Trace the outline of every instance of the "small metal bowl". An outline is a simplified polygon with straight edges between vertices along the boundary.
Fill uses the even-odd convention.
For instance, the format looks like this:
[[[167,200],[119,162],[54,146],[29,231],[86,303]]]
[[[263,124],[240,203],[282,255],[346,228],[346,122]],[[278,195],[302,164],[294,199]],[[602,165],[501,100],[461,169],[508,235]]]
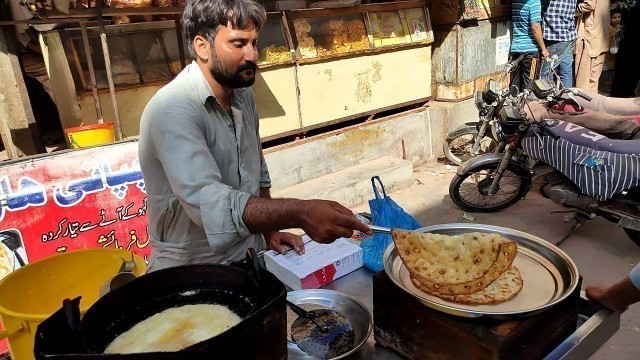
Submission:
[[[372,316],[365,306],[357,300],[349,295],[337,291],[320,289],[315,289],[311,290],[303,290],[288,292],[287,299],[296,305],[307,304],[314,304],[334,310],[340,313],[348,318],[355,332],[355,345],[352,350],[338,357],[332,359],[342,359],[356,352],[368,339],[372,331]],[[316,359],[308,355],[297,346],[294,342],[288,341],[288,359],[292,360],[305,359]]]

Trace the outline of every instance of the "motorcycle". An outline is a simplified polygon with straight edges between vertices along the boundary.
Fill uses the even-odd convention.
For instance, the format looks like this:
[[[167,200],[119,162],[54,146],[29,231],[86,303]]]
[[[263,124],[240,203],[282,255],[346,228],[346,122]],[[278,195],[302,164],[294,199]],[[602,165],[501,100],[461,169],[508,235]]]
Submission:
[[[543,181],[541,189],[543,196],[572,209],[565,221],[575,223],[570,230],[557,244],[561,243],[588,220],[600,216],[617,224],[640,247],[640,140],[613,140],[575,124],[560,120],[531,119],[524,110],[532,93],[539,99],[564,96],[581,98],[590,101],[590,97],[576,89],[560,89],[540,79],[522,92],[512,88],[502,101],[491,105],[495,114],[497,134],[506,145],[504,153],[490,153],[477,156],[463,163],[450,183],[449,194],[454,203],[463,210],[473,212],[492,212],[508,208],[522,199],[530,190],[535,179]]]
[[[505,66],[503,74],[498,82],[492,79],[487,82],[484,91],[478,90],[474,96],[474,102],[478,111],[478,121],[466,123],[447,134],[443,146],[443,151],[447,159],[456,166],[471,158],[480,154],[502,151],[498,137],[495,131],[495,118],[492,105],[501,102],[508,92],[501,89],[499,84],[501,84],[511,72],[515,70],[525,55],[521,56],[507,63]]]
[[[443,144],[443,151],[447,159],[454,165],[459,165],[471,158],[480,154],[495,152],[499,154],[504,148],[504,144],[500,140],[495,130],[496,119],[493,110],[496,104],[502,102],[509,93],[499,86],[509,74],[517,68],[525,55],[521,56],[509,62],[505,66],[504,72],[499,82],[491,79],[486,85],[484,91],[477,91],[474,96],[474,102],[478,111],[478,121],[467,123],[448,133]],[[558,113],[563,113],[565,108],[572,109],[566,114],[578,114],[597,109],[590,108],[590,103],[576,98],[569,89],[563,89],[555,71],[550,71],[546,78],[542,78],[535,81],[534,86],[538,86],[540,98],[532,99],[545,108]],[[552,70],[559,57],[555,55],[545,59],[550,63],[549,66]],[[610,103],[613,102],[617,108],[621,107],[618,103],[622,102],[622,99],[608,98]],[[598,105],[603,102],[601,96],[597,96]],[[554,74],[558,80],[553,80]]]

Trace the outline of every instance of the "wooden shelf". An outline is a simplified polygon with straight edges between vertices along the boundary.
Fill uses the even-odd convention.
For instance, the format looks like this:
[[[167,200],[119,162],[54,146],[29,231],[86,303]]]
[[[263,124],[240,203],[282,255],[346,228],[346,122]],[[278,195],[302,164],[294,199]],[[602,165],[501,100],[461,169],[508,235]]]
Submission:
[[[68,14],[58,11],[53,11],[46,15],[50,19],[67,18],[88,18],[97,17],[101,15],[104,17],[109,16],[136,15],[169,15],[182,14],[184,7],[147,7],[145,8],[107,8],[71,9]]]
[[[24,23],[31,24],[37,24],[63,22],[71,22],[100,17],[140,15],[177,15],[182,14],[184,8],[179,6],[171,7],[120,8],[106,8],[70,9],[68,13],[56,10],[49,11],[45,14],[41,15],[42,19],[0,21],[0,26],[20,24]],[[290,14],[294,17],[304,17],[341,14],[357,12],[366,12],[389,11],[422,7],[426,4],[425,0],[412,0],[408,1],[404,1],[359,5],[354,7],[338,8],[330,8],[322,9],[318,8],[291,10],[283,11]],[[281,12],[269,12],[268,17],[280,16]]]
[[[287,61],[271,63],[266,63],[258,64],[258,68],[262,70],[270,69],[273,68],[286,66],[295,64],[297,62],[294,60],[287,60]]]
[[[425,0],[413,0],[409,1],[402,1],[386,3],[382,3],[359,5],[354,7],[336,8],[314,8],[290,10],[285,11],[290,14],[292,18],[309,17],[318,17],[336,15],[340,15],[352,13],[381,12],[379,11],[391,11],[423,7],[427,4]]]
[[[105,33],[109,35],[143,32],[148,31],[171,30],[175,29],[175,20],[165,20],[163,21],[157,21],[136,23],[107,25],[105,27]],[[68,34],[69,37],[81,37],[81,29],[74,27],[68,27],[64,29]],[[89,36],[99,36],[100,32],[98,26],[87,26],[87,32]]]
[[[168,84],[171,80],[168,79],[164,80],[158,80],[147,82],[135,84],[131,84],[115,85],[115,91],[122,91],[143,88],[153,86],[163,86]],[[77,91],[77,96],[82,98],[83,97],[92,97],[93,95],[92,90],[87,90],[83,90]],[[98,94],[109,94],[109,87],[105,88],[98,88]]]
[[[390,45],[369,49],[359,50],[350,52],[331,55],[314,57],[315,58],[299,58],[295,61],[300,65],[338,60],[344,58],[355,57],[365,55],[369,55],[390,52],[397,50],[426,46],[432,44],[434,41],[421,41],[419,42],[411,42],[407,43]]]

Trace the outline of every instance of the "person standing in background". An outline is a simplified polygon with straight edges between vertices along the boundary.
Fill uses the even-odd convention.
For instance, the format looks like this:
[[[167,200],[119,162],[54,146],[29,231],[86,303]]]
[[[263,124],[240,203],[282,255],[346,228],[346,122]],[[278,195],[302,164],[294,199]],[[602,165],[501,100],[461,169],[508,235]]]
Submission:
[[[623,33],[623,37],[620,42],[618,53],[616,59],[614,78],[612,86],[611,96],[616,97],[634,97],[636,86],[640,80],[640,67],[638,63],[640,56],[640,46],[638,46],[638,40],[640,36],[640,1],[636,1],[630,9],[629,13],[625,14],[625,23]]]
[[[578,11],[580,14],[578,22],[578,37],[576,45],[575,69],[576,79],[576,87],[587,90],[593,91],[597,91],[599,80],[603,67],[605,59],[605,54],[609,49],[609,22],[610,0],[584,0],[578,4]]]
[[[534,58],[538,58],[539,52],[544,60],[548,54],[542,35],[541,19],[541,5],[540,0],[514,0],[512,4],[512,37],[510,53],[512,59],[524,56],[519,64],[517,70],[512,74],[511,85],[516,85],[519,89],[523,89],[528,86],[531,79],[530,74],[531,65]]]
[[[600,83],[600,90],[608,95],[611,91],[611,87],[615,68],[615,61],[618,50],[620,39],[622,32],[622,8],[617,6],[617,4],[612,6],[610,13],[609,38],[609,49],[605,54],[605,61]]]
[[[577,0],[542,0],[542,20],[543,36],[545,44],[550,56],[557,55],[558,59],[554,65],[554,69],[556,69],[561,82],[564,87],[573,87],[573,51],[575,46],[577,35],[575,24],[575,15],[577,4]],[[541,76],[546,77],[550,70],[548,62],[544,62],[541,71]]]

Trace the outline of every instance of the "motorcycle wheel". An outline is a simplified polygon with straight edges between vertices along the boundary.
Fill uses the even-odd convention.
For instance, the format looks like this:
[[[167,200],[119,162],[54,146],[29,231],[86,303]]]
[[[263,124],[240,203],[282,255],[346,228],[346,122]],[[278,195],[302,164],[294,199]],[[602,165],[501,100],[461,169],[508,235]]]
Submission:
[[[443,150],[446,157],[449,161],[455,165],[459,165],[473,156],[471,154],[471,150],[475,142],[478,135],[478,129],[469,127],[468,128],[453,132],[454,135],[446,139],[443,145]],[[498,144],[497,141],[490,137],[486,136],[481,140],[479,154],[494,152]]]
[[[496,169],[496,164],[487,164],[463,175],[456,175],[450,183],[449,194],[453,202],[460,208],[465,211],[474,212],[495,212],[510,207],[524,197],[531,185],[531,178],[526,176],[518,175],[523,173],[517,165],[511,164],[507,167],[499,184],[499,188],[497,193],[493,195],[487,195],[487,192],[493,180]]]
[[[629,238],[638,246],[640,246],[640,231],[636,230],[629,229],[625,228],[626,229],[623,229]]]

